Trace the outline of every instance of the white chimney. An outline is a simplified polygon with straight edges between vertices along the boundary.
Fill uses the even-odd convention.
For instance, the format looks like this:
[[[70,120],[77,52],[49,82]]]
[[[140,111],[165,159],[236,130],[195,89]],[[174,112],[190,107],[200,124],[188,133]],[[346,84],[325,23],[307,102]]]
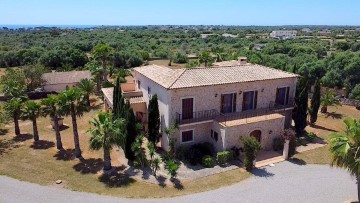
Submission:
[[[239,57],[238,59],[239,65],[246,65],[247,63],[247,57]]]

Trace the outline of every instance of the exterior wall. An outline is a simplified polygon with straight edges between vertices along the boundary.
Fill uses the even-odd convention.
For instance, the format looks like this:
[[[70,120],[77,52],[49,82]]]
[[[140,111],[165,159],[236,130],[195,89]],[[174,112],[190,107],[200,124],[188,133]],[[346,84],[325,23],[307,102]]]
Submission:
[[[236,112],[241,112],[242,110],[243,92],[254,90],[258,90],[257,109],[265,108],[269,107],[271,101],[275,103],[276,92],[277,88],[282,87],[290,87],[289,97],[294,97],[296,88],[296,78],[286,78],[288,79],[283,79],[260,81],[243,83],[198,87],[178,89],[171,90],[171,106],[170,108],[171,116],[174,120],[176,117],[176,112],[181,113],[181,99],[187,97],[194,97],[194,111],[201,111],[214,109],[220,112],[221,100],[221,94],[228,93],[237,93],[236,106]],[[242,91],[241,95],[238,93]]]
[[[43,91],[52,92],[59,92],[64,90],[68,87],[72,87],[76,85],[78,83],[65,83],[63,84],[48,84],[44,85],[43,89],[45,90]]]
[[[180,126],[179,128],[174,135],[175,135],[176,139],[176,146],[185,146],[195,144],[193,143],[211,142],[211,131],[213,123],[212,121],[208,122],[194,125]],[[194,130],[193,133],[193,141],[191,142],[181,143],[181,133],[182,131],[186,131],[189,130]]]
[[[148,106],[151,96],[156,94],[158,96],[158,100],[160,116],[160,129],[163,129],[165,127],[169,127],[173,121],[170,117],[169,111],[170,107],[172,104],[170,99],[171,95],[169,91],[163,87],[159,85],[153,81],[136,72],[135,71],[134,77],[136,81],[135,83],[136,85],[136,90],[140,90],[143,93],[143,97],[146,103],[146,106]],[[164,132],[161,139],[162,148],[166,150],[168,149],[168,139]],[[151,93],[149,95],[148,92],[148,87],[152,88],[151,89]],[[140,89],[137,86],[137,81],[140,81]]]
[[[121,83],[120,85],[123,92],[128,92],[135,91],[135,83]]]
[[[244,125],[229,127],[226,130],[226,139],[225,147],[224,149],[228,150],[232,148],[234,146],[238,147],[242,147],[241,143],[240,142],[240,136],[249,136],[252,131],[256,130],[260,130],[261,132],[261,144],[264,150],[272,150],[273,139],[277,137],[280,137],[281,133],[284,129],[284,124],[285,118],[279,118],[281,119],[276,119],[263,121],[261,122],[251,123]]]

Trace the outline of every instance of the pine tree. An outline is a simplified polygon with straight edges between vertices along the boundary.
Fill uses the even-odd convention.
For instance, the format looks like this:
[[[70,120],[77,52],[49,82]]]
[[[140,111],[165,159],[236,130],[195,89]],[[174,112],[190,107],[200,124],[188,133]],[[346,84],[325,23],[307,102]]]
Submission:
[[[296,91],[295,102],[295,106],[293,115],[293,119],[295,123],[295,129],[298,136],[303,134],[304,130],[307,125],[307,120],[308,100],[308,82],[307,78],[303,77],[301,78],[300,78],[297,84]]]
[[[321,91],[320,93],[321,88],[320,85],[320,81],[318,78],[315,83],[314,89],[314,93],[311,100],[311,105],[310,110],[311,108],[310,115],[310,123],[312,124],[316,122],[317,121],[318,113],[320,107]]]
[[[136,122],[135,116],[132,108],[127,108],[127,112],[125,120],[126,120],[126,131],[127,129],[126,136],[125,147],[124,151],[125,153],[125,157],[129,160],[133,161],[135,160],[135,156],[134,153],[131,148],[132,143],[134,143],[136,139],[137,135]],[[128,106],[127,104],[126,106]],[[128,105],[128,102],[127,103]]]
[[[149,103],[148,112],[148,137],[149,141],[151,141],[155,146],[157,141],[158,143],[159,135],[160,121],[160,117],[158,103],[158,99],[156,93],[151,99]]]

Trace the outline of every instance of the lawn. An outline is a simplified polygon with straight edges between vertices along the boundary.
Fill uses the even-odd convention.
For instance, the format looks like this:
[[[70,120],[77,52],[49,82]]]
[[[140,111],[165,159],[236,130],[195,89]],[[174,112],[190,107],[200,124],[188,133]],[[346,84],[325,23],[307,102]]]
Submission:
[[[343,119],[348,118],[353,118],[360,119],[360,111],[353,107],[344,105],[344,106],[333,107],[329,107],[327,114],[319,114],[318,120],[314,126],[307,126],[306,130],[309,132],[313,132],[315,133],[326,142],[329,143],[330,136],[328,135],[334,132],[343,132],[345,128],[345,124],[343,123]],[[330,164],[332,159],[331,155],[329,151],[329,144],[327,146],[313,150],[308,151],[300,154],[295,154],[294,158],[305,162],[311,164]]]
[[[236,183],[247,178],[251,175],[242,169],[238,169],[192,181],[185,181],[175,185],[149,184],[124,175],[123,164],[118,160],[123,160],[114,149],[112,153],[112,163],[115,168],[113,175],[102,175],[101,171],[102,167],[102,151],[89,151],[89,139],[90,135],[86,133],[89,127],[89,120],[94,117],[97,113],[103,109],[102,103],[98,102],[93,106],[93,110],[78,119],[78,125],[80,140],[80,144],[83,154],[84,160],[80,161],[72,156],[73,144],[73,139],[71,123],[71,119],[67,117],[64,122],[68,127],[61,131],[63,143],[66,152],[62,153],[58,153],[55,146],[55,132],[51,130],[49,118],[38,118],[39,133],[41,141],[35,145],[32,139],[32,124],[28,121],[24,121],[20,122],[22,135],[15,137],[12,123],[7,126],[8,132],[0,137],[0,174],[12,177],[21,180],[46,185],[54,185],[72,190],[124,197],[142,197],[146,198],[157,197],[169,197],[182,195],[205,191]],[[56,185],[55,181],[60,179],[64,182],[60,185]]]

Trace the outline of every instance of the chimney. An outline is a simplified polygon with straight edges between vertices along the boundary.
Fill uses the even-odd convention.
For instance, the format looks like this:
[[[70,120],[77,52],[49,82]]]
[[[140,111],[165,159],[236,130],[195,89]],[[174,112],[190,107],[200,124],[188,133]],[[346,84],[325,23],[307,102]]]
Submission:
[[[238,59],[239,65],[246,65],[247,63],[247,57],[239,57]]]

